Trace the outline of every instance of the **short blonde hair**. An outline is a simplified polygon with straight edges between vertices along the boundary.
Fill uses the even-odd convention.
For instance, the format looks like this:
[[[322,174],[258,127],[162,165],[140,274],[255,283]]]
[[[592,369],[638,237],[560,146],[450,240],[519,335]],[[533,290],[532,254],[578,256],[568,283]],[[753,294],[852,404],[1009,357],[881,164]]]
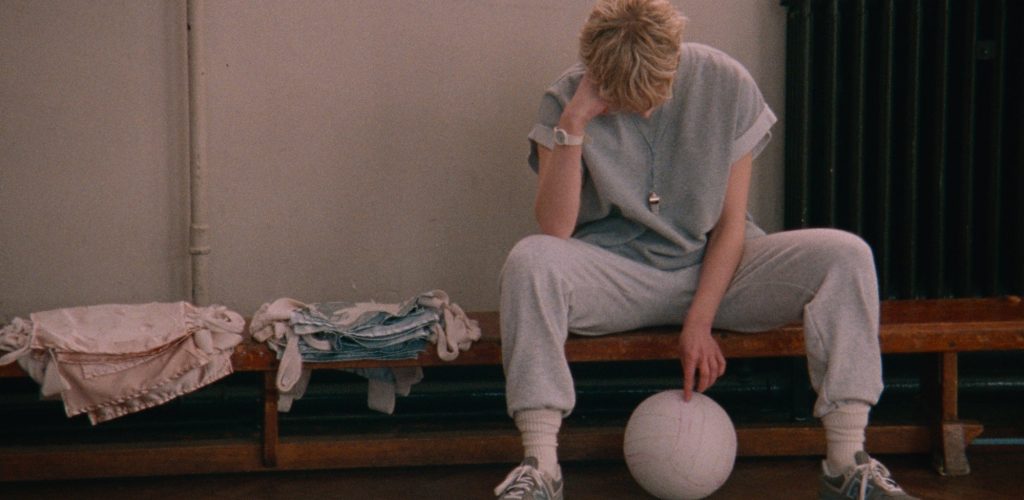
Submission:
[[[580,57],[588,73],[597,86],[599,95],[613,107],[625,111],[642,113],[668,100],[672,94],[672,82],[679,63],[680,47],[685,19],[667,0],[603,0],[595,5],[580,34]]]

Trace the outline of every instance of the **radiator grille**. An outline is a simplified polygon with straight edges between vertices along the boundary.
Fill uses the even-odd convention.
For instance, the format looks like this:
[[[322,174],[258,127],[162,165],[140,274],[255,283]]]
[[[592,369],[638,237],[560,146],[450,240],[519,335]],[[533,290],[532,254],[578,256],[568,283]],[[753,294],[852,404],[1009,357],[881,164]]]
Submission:
[[[1003,0],[785,0],[788,11],[787,36],[785,225],[789,228],[836,227],[860,234],[874,249],[883,298],[966,297],[1024,293],[1024,77],[1024,1]]]

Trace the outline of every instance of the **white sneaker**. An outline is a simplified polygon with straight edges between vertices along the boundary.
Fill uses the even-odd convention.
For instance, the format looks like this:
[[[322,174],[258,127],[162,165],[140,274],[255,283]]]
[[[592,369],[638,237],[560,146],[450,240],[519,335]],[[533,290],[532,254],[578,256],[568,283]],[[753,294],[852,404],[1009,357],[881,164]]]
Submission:
[[[893,480],[889,471],[886,467],[863,451],[858,451],[855,456],[856,465],[848,469],[842,474],[833,477],[824,461],[822,465],[823,471],[819,484],[819,500],[841,500],[846,499],[869,500],[884,500],[888,499],[911,500],[920,500],[908,494]]]
[[[563,482],[561,478],[555,479],[550,477],[539,469],[537,460],[533,457],[526,457],[520,465],[512,471],[500,485],[496,487],[495,494],[499,500],[563,500]]]

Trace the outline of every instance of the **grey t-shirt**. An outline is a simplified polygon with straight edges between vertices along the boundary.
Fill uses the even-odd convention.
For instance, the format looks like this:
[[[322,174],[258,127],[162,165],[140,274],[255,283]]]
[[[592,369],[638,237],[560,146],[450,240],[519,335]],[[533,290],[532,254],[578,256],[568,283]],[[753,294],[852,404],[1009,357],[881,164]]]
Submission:
[[[662,269],[678,269],[701,262],[709,231],[716,225],[722,209],[731,165],[748,153],[758,156],[770,138],[770,129],[776,119],[747,70],[730,56],[705,45],[684,42],[671,100],[658,107],[649,119],[630,113],[613,113],[594,118],[585,129],[589,140],[583,147],[584,180],[581,195],[581,206],[573,237]],[[529,135],[531,150],[528,164],[538,170],[537,144],[553,149],[553,130],[586,70],[578,63],[566,71],[547,91],[541,101],[538,121]],[[652,191],[661,197],[657,214],[651,210],[647,199]],[[764,234],[748,217],[747,238]]]

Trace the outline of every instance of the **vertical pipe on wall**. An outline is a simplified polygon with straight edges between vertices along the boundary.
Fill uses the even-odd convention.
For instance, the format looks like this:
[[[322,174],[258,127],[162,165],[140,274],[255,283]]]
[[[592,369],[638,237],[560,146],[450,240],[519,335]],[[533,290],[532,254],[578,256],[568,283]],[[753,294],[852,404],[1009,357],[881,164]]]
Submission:
[[[789,118],[786,131],[786,166],[785,185],[786,200],[784,207],[786,227],[791,229],[809,227],[810,161],[809,136],[811,126],[809,115],[811,108],[809,82],[811,68],[810,16],[809,10],[798,1],[783,2],[788,7],[786,32],[787,46],[792,48],[786,57],[787,84],[786,89],[786,114]]]
[[[207,215],[205,165],[206,146],[205,113],[205,80],[203,72],[201,25],[202,0],[187,0],[187,48],[188,60],[189,132],[190,166],[189,171],[190,185],[190,241],[189,245],[191,277],[191,301],[198,305],[207,305],[209,301],[207,287],[207,266],[210,249],[207,239]]]
[[[864,204],[865,198],[865,159],[864,155],[866,126],[866,104],[868,45],[869,30],[866,0],[859,0],[856,4],[853,33],[856,37],[853,46],[855,74],[851,82],[855,103],[850,153],[850,166],[853,170],[852,175],[853,184],[850,188],[854,191],[852,197],[853,203],[850,224],[850,229],[857,234],[864,234],[865,228],[864,214],[866,209]]]
[[[951,290],[947,276],[947,259],[948,195],[947,182],[949,166],[949,140],[950,106],[951,46],[950,39],[952,27],[952,0],[946,0],[938,7],[940,14],[938,18],[938,55],[931,85],[935,90],[935,118],[931,121],[934,125],[934,132],[928,143],[934,150],[934,169],[928,180],[931,184],[930,189],[934,194],[931,208],[934,236],[931,252],[933,264],[928,273],[933,281],[928,293],[930,297],[951,296]]]
[[[987,262],[991,265],[987,274],[991,281],[990,288],[1002,293],[1006,290],[1003,248],[1004,242],[1000,229],[1005,226],[1002,217],[1003,198],[1001,186],[1004,181],[1004,164],[1008,159],[1005,152],[1004,133],[1006,98],[1007,36],[1008,25],[1006,0],[995,2],[994,22],[994,53],[981,54],[981,57],[988,57],[992,59],[993,82],[991,107],[992,115],[989,119],[992,128],[991,132],[992,170],[988,180],[987,192],[989,193],[988,212],[985,217],[988,222]]]
[[[1009,168],[1004,170],[1004,193],[1006,216],[1004,220],[1024,220],[1024,204],[1015,201],[1018,194],[1024,192],[1024,141],[1012,140],[1007,143],[1006,150]],[[1021,92],[1012,90],[1024,88],[1024,65],[1012,64],[1008,67],[1006,87],[1010,92],[1007,103],[1009,109],[1005,116],[1009,137],[1024,137],[1024,96]],[[1010,292],[1024,289],[1024,265],[1019,261],[1019,256],[1024,254],[1024,230],[1004,233],[1007,244],[1005,256],[1010,264],[1008,274]],[[1004,49],[1010,61],[1020,61],[1024,55],[1024,36],[1019,28],[1005,31],[1007,42]],[[1006,13],[1011,20],[1024,19],[1024,4],[1017,2],[1008,2]],[[1010,26],[1020,27],[1019,23],[1009,22]]]
[[[911,10],[909,60],[906,68],[909,72],[907,84],[909,94],[906,98],[906,111],[904,119],[906,138],[903,156],[906,172],[906,199],[904,209],[906,213],[906,222],[903,229],[903,242],[900,246],[904,248],[905,258],[902,267],[904,281],[900,296],[920,297],[924,294],[919,288],[919,277],[917,271],[920,265],[918,244],[920,240],[922,231],[918,208],[921,202],[921,196],[919,190],[920,177],[919,153],[921,149],[921,95],[923,87],[922,77],[924,52],[924,7],[919,0],[914,2]]]
[[[841,146],[839,121],[841,88],[840,81],[840,47],[843,24],[843,13],[838,0],[833,0],[831,4],[830,15],[826,21],[827,28],[824,34],[825,42],[823,53],[825,63],[822,75],[826,95],[824,99],[830,111],[823,123],[824,130],[822,135],[824,168],[823,191],[825,199],[822,214],[825,218],[821,223],[836,228],[840,213],[840,202],[837,189],[837,181],[840,159],[839,150]]]
[[[955,213],[956,258],[961,259],[961,266],[957,293],[964,296],[975,296],[977,292],[973,249],[976,233],[974,204],[977,200],[974,196],[975,184],[975,135],[977,128],[977,62],[976,58],[978,30],[978,4],[974,2],[965,2],[966,14],[961,22],[965,31],[961,57],[963,64],[960,103],[963,119],[959,140],[962,144],[958,166],[962,173],[955,196],[959,199]]]
[[[893,256],[892,246],[893,232],[893,215],[889,209],[892,205],[892,143],[893,99],[894,55],[896,22],[895,5],[891,1],[880,9],[881,31],[879,53],[880,113],[877,132],[878,136],[877,154],[878,168],[877,188],[878,192],[876,200],[880,203],[881,210],[878,216],[878,233],[879,239],[876,251],[882,259],[878,266],[879,279],[882,284],[882,297],[889,298],[894,296],[893,282],[891,273]]]

